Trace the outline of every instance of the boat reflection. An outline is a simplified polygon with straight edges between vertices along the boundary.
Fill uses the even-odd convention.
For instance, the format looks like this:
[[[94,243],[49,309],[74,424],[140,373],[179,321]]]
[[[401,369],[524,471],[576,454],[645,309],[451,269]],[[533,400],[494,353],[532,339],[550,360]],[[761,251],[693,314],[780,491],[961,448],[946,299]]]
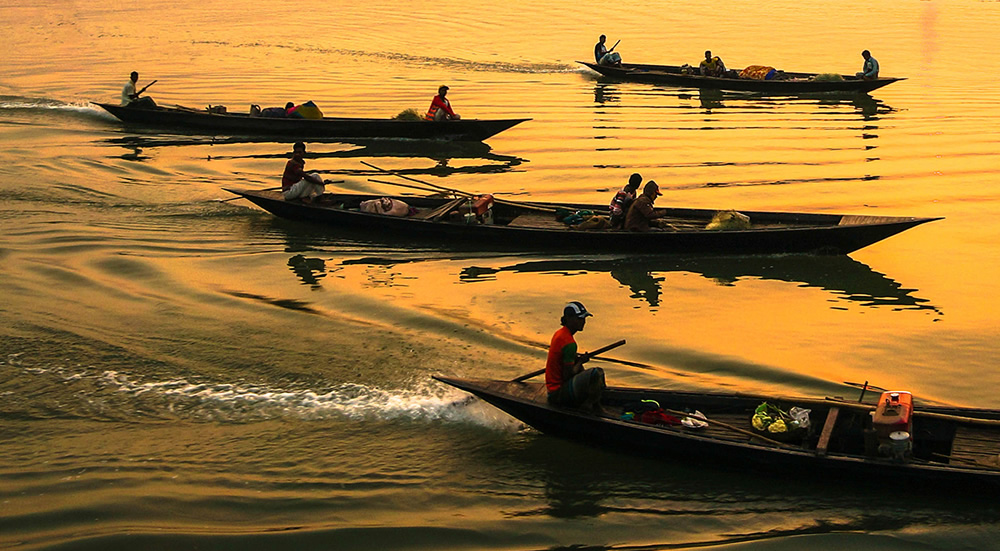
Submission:
[[[425,158],[436,162],[431,168],[399,169],[400,173],[413,175],[490,174],[507,172],[527,161],[519,157],[494,153],[489,145],[481,142],[430,142],[426,140],[395,140],[383,139],[361,140],[342,140],[308,139],[308,145],[327,144],[333,146],[325,151],[313,146],[306,155],[306,159],[401,158]],[[273,159],[288,160],[294,139],[241,137],[207,137],[203,136],[127,134],[119,137],[102,139],[100,143],[126,148],[130,152],[116,157],[131,160],[145,160],[149,158],[141,154],[144,149],[175,147],[216,147],[230,145],[253,144],[269,145],[264,151],[247,153],[233,148],[239,153],[228,154],[225,149],[214,150],[210,157],[216,160],[242,160]],[[482,160],[488,163],[454,167],[449,165],[452,160]],[[353,172],[349,174],[364,175],[369,173],[362,171]]]
[[[512,445],[509,440],[479,447],[471,460],[479,462],[488,473],[501,473],[529,488],[542,487],[545,500],[539,506],[510,510],[507,514],[513,518],[590,519],[614,514],[624,522],[634,518],[636,529],[663,533],[663,525],[655,526],[658,518],[677,526],[670,543],[641,545],[635,549],[723,547],[749,542],[811,535],[904,530],[908,526],[925,526],[930,523],[956,530],[994,523],[999,508],[983,494],[949,494],[918,487],[876,482],[863,485],[843,484],[827,477],[796,477],[794,485],[777,476],[762,475],[751,466],[744,470],[709,468],[697,461],[668,460],[586,446],[543,435],[529,433],[529,437]],[[872,508],[888,492],[905,498],[913,506]]]
[[[673,258],[639,257],[624,257],[613,259],[571,259],[531,260],[501,267],[471,266],[463,269],[459,276],[462,281],[471,282],[495,280],[498,273],[536,273],[562,276],[582,272],[604,272],[629,289],[630,298],[643,302],[654,308],[660,306],[664,273],[673,272],[696,273],[721,285],[738,285],[741,280],[756,279],[783,281],[830,292],[842,300],[868,307],[887,307],[899,310],[926,310],[939,314],[940,310],[926,299],[913,295],[915,289],[907,289],[894,280],[847,256],[811,257],[788,256],[751,256],[736,258],[694,257]]]
[[[622,98],[630,95],[640,97],[644,100],[661,98],[667,104],[679,103],[695,100],[703,110],[715,110],[738,106],[741,111],[748,109],[772,109],[791,106],[848,107],[861,116],[863,120],[877,119],[881,115],[896,112],[894,108],[867,93],[849,92],[831,92],[775,95],[756,92],[725,91],[714,89],[689,89],[643,84],[624,84],[619,81],[599,78],[594,88],[594,100],[597,105],[603,105],[610,102],[620,103]]]

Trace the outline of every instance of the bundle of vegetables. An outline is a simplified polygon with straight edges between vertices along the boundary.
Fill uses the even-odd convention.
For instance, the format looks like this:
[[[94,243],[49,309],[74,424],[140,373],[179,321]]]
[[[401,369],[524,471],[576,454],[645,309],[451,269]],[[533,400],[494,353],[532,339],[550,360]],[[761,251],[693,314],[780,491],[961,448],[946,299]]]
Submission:
[[[773,434],[779,434],[791,432],[800,429],[809,428],[809,411],[801,408],[792,408],[788,413],[776,406],[765,402],[757,407],[751,419],[752,426],[759,431],[766,431]]]
[[[403,111],[398,114],[393,118],[397,120],[410,120],[414,121],[423,119],[423,117],[418,109],[411,108]]]

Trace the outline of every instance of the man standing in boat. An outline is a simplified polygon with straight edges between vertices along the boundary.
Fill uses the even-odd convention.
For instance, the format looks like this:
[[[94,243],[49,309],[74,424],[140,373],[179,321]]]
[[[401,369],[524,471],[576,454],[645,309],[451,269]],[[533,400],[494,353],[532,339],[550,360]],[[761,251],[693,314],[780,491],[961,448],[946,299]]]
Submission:
[[[445,85],[439,86],[438,94],[433,99],[428,111],[423,119],[430,121],[455,120],[459,120],[460,116],[451,109],[450,101],[445,98],[449,87]]]
[[[324,191],[324,181],[318,173],[305,173],[304,168],[304,156],[306,149],[304,142],[296,142],[293,146],[292,158],[286,163],[282,178],[282,191],[285,201],[300,199],[306,203],[312,202],[313,198],[321,195]]]
[[[879,65],[876,59],[870,54],[869,50],[864,50],[861,54],[864,60],[863,71],[855,74],[859,79],[870,80],[874,80],[878,78],[879,70]]]
[[[651,179],[644,187],[643,193],[633,202],[627,213],[625,223],[625,229],[634,232],[643,232],[650,231],[653,221],[666,216],[666,211],[662,209],[654,209],[653,205],[657,197],[662,195],[656,182]]]
[[[140,98],[141,94],[156,81],[154,81],[140,90],[136,91],[136,86],[139,76],[138,72],[133,71],[130,75],[130,79],[123,88],[121,96],[121,105],[125,106],[151,108],[156,107],[155,101],[148,97]]]
[[[548,393],[548,400],[552,405],[597,409],[600,396],[606,386],[604,371],[600,368],[583,369],[583,364],[591,358],[586,354],[580,356],[574,334],[584,329],[587,317],[592,316],[580,302],[574,301],[565,305],[561,322],[562,327],[553,334],[548,352],[545,373],[545,382]]]

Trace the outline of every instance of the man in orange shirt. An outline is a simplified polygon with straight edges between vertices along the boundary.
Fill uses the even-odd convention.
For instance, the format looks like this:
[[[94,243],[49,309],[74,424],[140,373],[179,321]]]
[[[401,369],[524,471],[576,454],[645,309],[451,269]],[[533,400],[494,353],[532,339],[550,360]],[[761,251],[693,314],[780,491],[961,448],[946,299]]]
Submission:
[[[439,86],[438,94],[433,99],[430,107],[424,118],[429,121],[458,120],[461,118],[452,108],[450,102],[446,97],[449,88],[445,85]]]
[[[565,306],[561,321],[562,327],[553,334],[548,353],[545,372],[549,403],[560,406],[579,407],[599,409],[598,401],[601,393],[606,386],[604,371],[600,368],[583,369],[583,364],[590,358],[586,355],[577,354],[577,344],[573,335],[584,328],[587,317],[591,316],[582,303],[574,301]]]

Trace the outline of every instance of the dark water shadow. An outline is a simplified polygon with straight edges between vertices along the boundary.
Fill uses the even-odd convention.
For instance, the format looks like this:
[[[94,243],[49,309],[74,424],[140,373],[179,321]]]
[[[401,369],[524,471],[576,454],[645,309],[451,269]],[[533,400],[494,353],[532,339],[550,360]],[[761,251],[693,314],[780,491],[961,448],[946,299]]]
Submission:
[[[749,109],[771,110],[780,107],[796,106],[826,109],[837,107],[849,108],[866,120],[876,120],[880,116],[896,112],[896,109],[867,93],[857,92],[827,92],[792,94],[769,94],[761,92],[746,92],[711,89],[701,89],[679,88],[662,85],[634,83],[627,83],[604,77],[596,79],[594,89],[594,102],[601,107],[611,103],[619,103],[629,96],[640,96],[644,98],[662,98],[666,104],[681,104],[688,101],[697,101],[700,109],[724,112],[728,107],[744,112]]]
[[[486,251],[471,244],[446,245],[428,241],[387,242],[362,231],[339,228],[334,233],[325,227],[305,222],[268,218],[260,221],[253,232],[272,233],[286,243],[285,250],[292,254],[287,264],[303,284],[315,287],[321,286],[325,275],[352,265],[393,266],[432,261],[457,262],[467,264],[458,274],[459,281],[469,284],[496,281],[501,274],[540,274],[558,277],[568,277],[585,273],[606,273],[626,289],[630,298],[650,308],[658,308],[663,302],[665,274],[685,272],[697,274],[722,286],[739,286],[742,281],[763,280],[788,282],[806,288],[820,289],[833,295],[831,308],[844,308],[848,305],[904,311],[923,311],[935,316],[943,316],[943,310],[917,294],[918,289],[905,287],[895,280],[848,256],[789,255],[717,256],[626,255],[561,255],[557,257],[541,257],[536,253],[526,253],[513,246],[510,251],[494,250]],[[498,265],[495,260],[498,254],[511,263]]]
[[[488,144],[480,142],[434,142],[423,140],[393,140],[389,139],[351,140],[338,139],[334,140],[308,139],[307,143],[310,149],[306,155],[306,159],[368,159],[387,158],[432,160],[435,164],[429,167],[394,169],[402,174],[447,176],[457,174],[489,174],[509,172],[528,160],[515,156],[494,153]],[[145,160],[144,150],[162,148],[220,146],[218,154],[209,155],[211,159],[222,160],[270,159],[285,160],[291,155],[291,146],[297,139],[284,138],[179,136],[158,134],[127,134],[117,137],[101,139],[98,143],[124,148],[130,152],[114,157],[137,161]],[[260,144],[262,152],[227,154],[224,145]],[[322,170],[332,174],[350,174],[362,176],[368,174],[384,174],[378,171],[357,170],[351,171]],[[326,144],[347,146],[330,151],[324,151],[315,144]],[[451,166],[451,161],[462,161],[462,166]],[[476,160],[487,161],[479,164],[467,163]]]
[[[926,299],[914,295],[916,289],[905,288],[894,280],[847,256],[823,256],[807,257],[795,255],[778,256],[708,257],[659,258],[655,257],[625,257],[610,259],[572,259],[532,260],[504,266],[470,266],[462,270],[459,276],[462,281],[472,283],[495,279],[499,273],[536,273],[565,276],[586,272],[606,273],[629,290],[631,298],[655,308],[661,305],[663,274],[673,272],[695,273],[720,285],[737,286],[741,280],[770,280],[794,283],[805,288],[818,288],[831,293],[839,300],[867,307],[886,307],[898,310],[926,310],[942,316],[941,310]]]
[[[503,473],[527,486],[541,486],[545,501],[540,507],[508,510],[510,519],[600,519],[615,515],[622,521],[633,515],[648,525],[650,518],[661,518],[664,523],[685,522],[686,543],[674,540],[658,544],[611,546],[595,545],[593,549],[671,549],[715,546],[740,548],[739,543],[815,535],[905,531],[909,527],[949,530],[996,524],[1000,507],[986,492],[959,492],[881,481],[860,482],[824,476],[785,476],[777,473],[705,463],[694,457],[687,460],[589,446],[529,431],[512,446],[510,441],[479,447],[469,461],[479,461],[486,473]]]

